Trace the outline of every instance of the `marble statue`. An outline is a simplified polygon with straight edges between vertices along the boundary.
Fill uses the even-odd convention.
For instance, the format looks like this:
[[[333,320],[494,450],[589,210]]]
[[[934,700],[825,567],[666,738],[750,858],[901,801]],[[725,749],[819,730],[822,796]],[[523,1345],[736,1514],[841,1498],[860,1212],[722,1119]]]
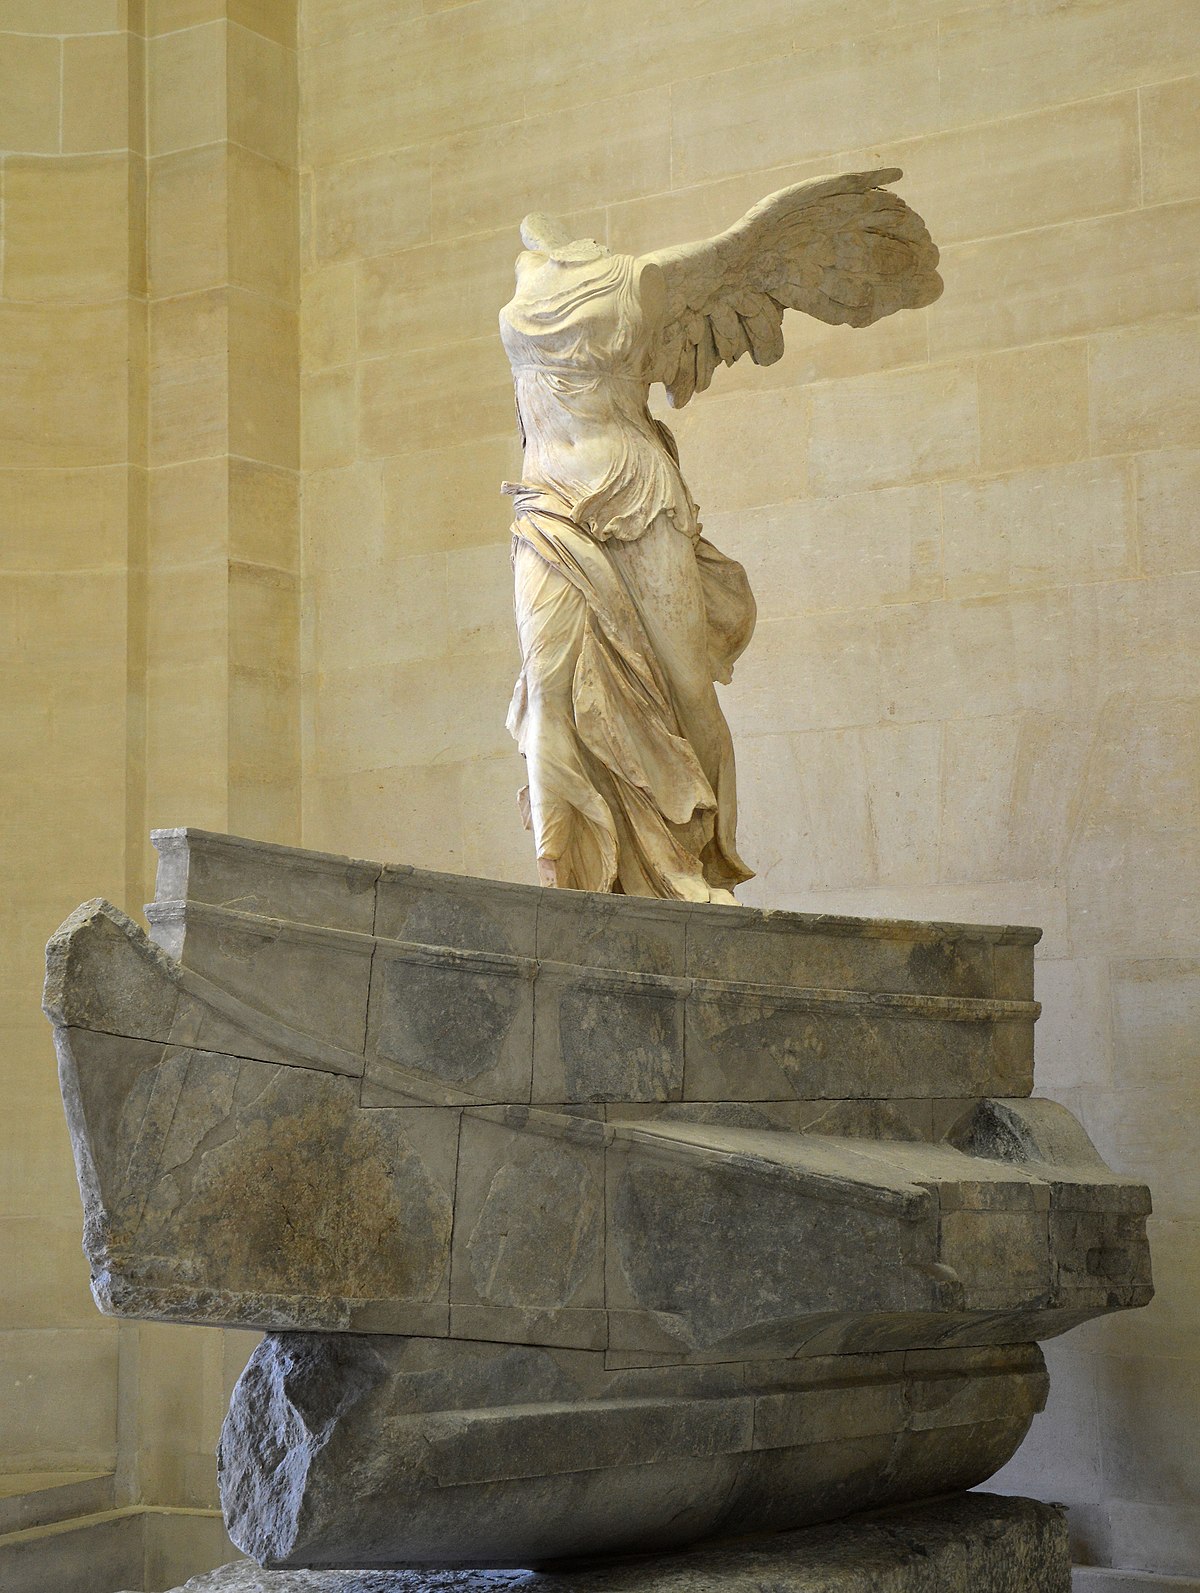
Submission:
[[[783,309],[798,309],[825,322],[862,327],[898,310],[928,305],[941,293],[937,253],[920,218],[886,186],[903,173],[885,168],[802,183],[771,195],[716,238],[632,257],[580,239],[540,213],[524,218],[514,297],[499,315],[502,339],[512,367],[524,453],[523,480],[504,488],[515,500],[513,559],[522,666],[508,719],[529,771],[521,809],[535,839],[539,879],[543,885],[725,904],[752,872],[737,854],[734,750],[713,682],[726,682],[754,627],[755,605],[743,568],[705,539],[670,430],[648,411],[649,388],[659,382],[676,408],[707,388],[717,367],[747,354],[759,365],[781,357]]]

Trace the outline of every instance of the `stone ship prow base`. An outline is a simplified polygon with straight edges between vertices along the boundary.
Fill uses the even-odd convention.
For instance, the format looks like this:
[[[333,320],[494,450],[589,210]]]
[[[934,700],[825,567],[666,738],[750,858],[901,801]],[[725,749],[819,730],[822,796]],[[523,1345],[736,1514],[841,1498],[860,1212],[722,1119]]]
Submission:
[[[1109,1173],[1072,1116],[1032,1091],[1033,930],[855,920],[539,890],[362,862],[190,831],[158,833],[161,862],[150,940],[108,903],[81,907],[50,943],[47,994],[85,1207],[85,1240],[100,1308],[119,1315],[263,1328],[267,1333],[236,1390],[220,1450],[223,1500],[233,1539],[263,1564],[292,1566],[517,1565],[787,1527],[978,1484],[1009,1458],[1045,1397],[1039,1339],[1150,1298],[1145,1189]]]

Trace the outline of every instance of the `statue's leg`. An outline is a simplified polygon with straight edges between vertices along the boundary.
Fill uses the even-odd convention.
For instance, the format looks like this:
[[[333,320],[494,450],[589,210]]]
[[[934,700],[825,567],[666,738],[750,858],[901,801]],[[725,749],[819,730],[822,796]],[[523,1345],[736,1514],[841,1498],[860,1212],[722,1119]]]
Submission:
[[[681,730],[692,747],[719,801],[733,803],[733,754],[731,737],[714,687],[708,649],[707,614],[692,539],[676,529],[664,513],[659,515],[639,540],[611,546],[663,672]],[[727,891],[721,899],[732,899]]]
[[[585,814],[596,802],[585,768],[574,721],[573,682],[586,622],[586,602],[579,590],[527,546],[519,541],[514,561],[516,618],[528,696],[520,744],[527,763],[530,818],[535,840],[539,882],[544,885],[592,889],[607,889],[606,881],[579,876],[594,872],[587,863],[596,849],[584,844]]]

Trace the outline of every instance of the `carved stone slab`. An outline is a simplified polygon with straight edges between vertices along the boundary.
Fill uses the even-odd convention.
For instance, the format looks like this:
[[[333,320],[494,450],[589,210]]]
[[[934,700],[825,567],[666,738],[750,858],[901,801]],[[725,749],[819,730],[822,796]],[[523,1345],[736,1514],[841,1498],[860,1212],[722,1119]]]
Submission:
[[[760,1593],[769,1588],[774,1593],[1069,1593],[1071,1577],[1066,1525],[1061,1508],[1026,1499],[971,1493],[916,1507],[912,1506],[728,1546],[542,1573],[467,1570],[446,1572],[265,1571],[245,1561],[193,1579],[175,1593]]]

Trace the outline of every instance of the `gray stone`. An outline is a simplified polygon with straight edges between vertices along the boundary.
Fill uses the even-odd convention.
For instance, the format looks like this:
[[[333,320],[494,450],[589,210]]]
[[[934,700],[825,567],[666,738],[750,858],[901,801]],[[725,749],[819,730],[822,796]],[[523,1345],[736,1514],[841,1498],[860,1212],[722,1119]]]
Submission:
[[[265,1571],[246,1561],[188,1581],[185,1593],[679,1593],[1069,1593],[1071,1576],[1065,1523],[1061,1508],[1025,1499],[975,1493],[891,1511],[724,1546],[704,1545],[679,1554],[539,1572],[486,1570],[414,1571]]]
[[[573,1555],[668,1549],[707,1536],[773,1531],[978,1484],[1009,1459],[1045,1394],[1037,1340],[1150,1298],[1145,1188],[1110,1172],[1064,1107],[1031,1099],[1033,930],[837,919],[495,884],[182,830],[157,835],[162,862],[150,940],[116,908],[94,901],[71,916],[48,947],[46,998],[85,1211],[84,1236],[97,1303],[110,1314],[267,1329],[233,1401],[222,1442],[222,1495],[231,1535],[259,1559],[290,1566],[531,1565]]]
[[[578,1555],[666,1549],[699,1537],[771,1530],[981,1482],[1012,1453],[1046,1394],[1041,1356],[1032,1348],[942,1352],[909,1365],[902,1355],[815,1359],[774,1372],[770,1363],[608,1370],[603,1355],[466,1342],[296,1334],[270,1336],[256,1349],[234,1393],[219,1450],[222,1500],[231,1539],[258,1562],[274,1566],[531,1565]]]

